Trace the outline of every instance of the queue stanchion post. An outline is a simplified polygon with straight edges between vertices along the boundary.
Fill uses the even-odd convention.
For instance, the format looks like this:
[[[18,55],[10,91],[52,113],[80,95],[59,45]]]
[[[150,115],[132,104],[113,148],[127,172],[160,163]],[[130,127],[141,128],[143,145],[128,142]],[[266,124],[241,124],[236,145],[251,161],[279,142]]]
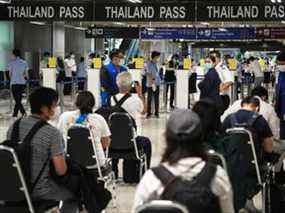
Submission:
[[[51,88],[55,90],[56,90],[56,69],[54,68],[46,68],[42,69],[43,71],[43,86],[46,87]]]
[[[101,86],[100,81],[100,70],[98,69],[88,69],[87,87],[87,90],[93,94],[95,98],[96,108],[99,108],[101,105],[100,90]]]
[[[176,77],[177,81],[176,86],[176,107],[182,109],[188,109],[189,97],[189,90],[188,92],[189,84],[189,71],[187,70],[176,70]]]

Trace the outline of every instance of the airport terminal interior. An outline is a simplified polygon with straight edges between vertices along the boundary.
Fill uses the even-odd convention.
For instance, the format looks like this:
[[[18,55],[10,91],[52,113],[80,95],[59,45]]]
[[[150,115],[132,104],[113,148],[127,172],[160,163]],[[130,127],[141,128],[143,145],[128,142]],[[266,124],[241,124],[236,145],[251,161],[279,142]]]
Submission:
[[[0,213],[222,213],[285,213],[285,0],[260,0],[256,1],[236,0],[0,0]]]

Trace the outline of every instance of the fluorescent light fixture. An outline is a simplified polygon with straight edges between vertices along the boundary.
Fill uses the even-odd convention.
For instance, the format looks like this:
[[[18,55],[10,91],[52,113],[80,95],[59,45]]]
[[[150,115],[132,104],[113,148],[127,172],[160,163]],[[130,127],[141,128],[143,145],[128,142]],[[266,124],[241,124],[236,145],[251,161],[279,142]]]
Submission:
[[[209,25],[209,23],[207,22],[202,22],[199,24],[204,25]]]
[[[135,3],[142,3],[142,1],[140,0],[128,0],[128,2]]]
[[[80,30],[84,31],[88,29],[87,28],[81,27],[74,27],[74,29]]]
[[[10,4],[11,2],[11,0],[0,0],[0,3],[6,4]]]
[[[29,23],[36,25],[46,25],[46,23],[44,22],[32,21]]]
[[[127,25],[125,24],[127,23],[118,22],[114,22],[113,24],[123,26]]]
[[[283,24],[285,24],[285,21],[283,20],[280,22]]]

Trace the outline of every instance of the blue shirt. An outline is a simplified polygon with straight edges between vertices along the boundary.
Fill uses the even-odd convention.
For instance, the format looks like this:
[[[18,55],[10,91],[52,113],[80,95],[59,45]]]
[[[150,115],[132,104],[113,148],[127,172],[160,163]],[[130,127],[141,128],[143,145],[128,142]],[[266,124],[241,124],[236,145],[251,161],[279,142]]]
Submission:
[[[277,107],[279,108],[277,109],[279,117],[284,119],[285,111],[285,72],[280,72],[278,77],[277,90],[276,92],[278,97],[277,96],[278,103]]]
[[[23,60],[18,57],[16,59],[11,61],[8,65],[7,69],[9,70],[11,81],[11,85],[20,84],[20,85],[24,85],[26,84],[25,75],[28,69],[28,65],[26,61]]]
[[[83,62],[82,62],[78,64],[77,69],[77,77],[80,78],[86,78],[87,76],[87,65]]]
[[[160,86],[161,82],[161,79],[158,66],[157,63],[155,63],[151,61],[150,60],[147,64],[146,70],[147,82],[147,87],[152,87],[152,80],[154,80],[156,86]]]

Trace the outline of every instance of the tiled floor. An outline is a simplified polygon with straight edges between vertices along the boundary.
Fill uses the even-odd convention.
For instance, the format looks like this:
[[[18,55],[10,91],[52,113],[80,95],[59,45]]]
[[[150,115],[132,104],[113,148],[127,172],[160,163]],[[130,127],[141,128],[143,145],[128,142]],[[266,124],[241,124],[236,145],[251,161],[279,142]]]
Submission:
[[[162,113],[160,118],[158,119],[153,118],[149,119],[142,119],[142,135],[149,137],[152,143],[152,148],[153,152],[152,157],[152,165],[156,165],[159,163],[161,154],[163,152],[164,140],[164,135],[163,137],[167,116],[169,115],[166,113]],[[118,201],[117,199],[118,210],[112,209],[108,210],[107,212],[129,213],[132,205],[135,191],[135,185],[118,185],[117,193]],[[4,141],[8,127],[12,124],[13,120],[11,117],[11,113],[9,113],[9,101],[3,101],[3,99],[0,103],[0,141]]]

